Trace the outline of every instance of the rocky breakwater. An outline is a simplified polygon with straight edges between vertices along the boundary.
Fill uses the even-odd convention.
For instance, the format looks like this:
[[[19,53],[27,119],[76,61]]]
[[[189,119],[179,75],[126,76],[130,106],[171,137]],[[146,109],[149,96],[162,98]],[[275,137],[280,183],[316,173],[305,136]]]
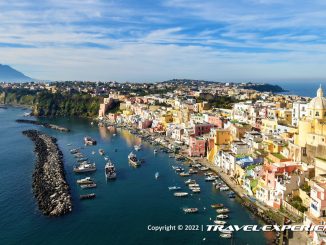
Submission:
[[[70,129],[56,125],[47,123],[43,123],[38,121],[25,119],[17,119],[16,122],[19,123],[26,123],[31,124],[38,125],[42,126],[46,128],[50,128],[56,130],[64,132],[69,132],[70,130]]]
[[[27,130],[22,132],[34,142],[35,146],[36,159],[35,168],[33,175],[33,191],[38,203],[38,207],[44,215],[53,216],[60,216],[72,211],[72,204],[69,186],[68,185],[65,179],[65,174],[63,166],[63,156],[56,142],[56,139],[36,130]]]

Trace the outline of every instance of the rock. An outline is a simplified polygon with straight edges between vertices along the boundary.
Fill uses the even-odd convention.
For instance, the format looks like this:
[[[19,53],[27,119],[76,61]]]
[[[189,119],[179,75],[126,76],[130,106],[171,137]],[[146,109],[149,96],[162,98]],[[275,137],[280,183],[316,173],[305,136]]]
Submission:
[[[36,161],[33,176],[33,181],[32,185],[34,194],[37,200],[39,209],[44,215],[53,216],[60,216],[72,211],[72,204],[69,186],[68,185],[65,179],[65,175],[63,165],[63,155],[56,142],[56,139],[36,130],[27,130],[22,133],[30,138],[35,144]]]

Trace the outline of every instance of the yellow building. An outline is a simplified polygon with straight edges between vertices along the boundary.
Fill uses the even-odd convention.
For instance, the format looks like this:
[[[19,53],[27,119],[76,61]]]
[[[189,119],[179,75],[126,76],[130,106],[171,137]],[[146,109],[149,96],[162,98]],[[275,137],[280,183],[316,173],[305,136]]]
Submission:
[[[231,134],[229,130],[223,129],[216,129],[211,133],[210,137],[214,139],[214,145],[211,149],[207,155],[207,159],[211,162],[215,161],[214,160],[215,154],[222,148],[226,148],[221,146],[227,146],[230,144],[231,140]]]
[[[308,115],[304,119],[299,121],[298,128],[298,133],[295,137],[295,143],[301,147],[306,147],[306,144],[316,147],[320,145],[326,147],[326,99],[324,96],[323,89],[320,87],[317,91],[317,97],[313,98],[310,102],[308,106]]]

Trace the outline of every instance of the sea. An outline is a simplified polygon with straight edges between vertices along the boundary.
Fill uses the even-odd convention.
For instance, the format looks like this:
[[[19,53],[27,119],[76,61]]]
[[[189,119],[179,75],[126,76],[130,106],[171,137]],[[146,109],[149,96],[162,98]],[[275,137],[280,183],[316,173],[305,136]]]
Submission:
[[[285,81],[281,82],[269,82],[272,84],[278,85],[282,87],[283,89],[287,90],[287,92],[283,92],[280,94],[296,95],[308,97],[312,97],[310,98],[316,97],[316,92],[317,90],[321,85],[326,94],[326,81],[291,81],[283,82]]]
[[[60,125],[72,129],[69,133],[60,132],[45,128],[40,126],[16,123],[15,120],[23,117],[28,110],[10,107],[6,109],[0,109],[0,178],[1,182],[0,195],[0,244],[43,244],[52,245],[76,244],[80,245],[93,244],[119,245],[174,244],[268,244],[274,236],[270,233],[256,232],[237,232],[232,239],[226,239],[220,238],[218,232],[206,232],[206,225],[212,224],[217,212],[209,206],[214,203],[222,203],[231,210],[228,224],[239,225],[262,225],[261,221],[245,208],[238,199],[229,199],[226,192],[220,192],[213,188],[212,184],[204,180],[205,175],[199,174],[192,177],[199,183],[202,191],[184,198],[173,197],[173,192],[168,190],[168,186],[180,186],[184,191],[188,190],[184,182],[187,178],[178,176],[171,166],[189,167],[160,151],[156,156],[153,152],[155,147],[123,129],[110,129],[91,125],[90,120],[71,118],[36,119]],[[46,217],[39,211],[32,190],[32,177],[35,161],[34,146],[30,139],[23,135],[22,131],[27,129],[36,129],[58,138],[58,144],[64,155],[64,165],[67,181],[70,186],[73,202],[73,212],[61,217]],[[76,163],[75,159],[69,152],[71,148],[83,147],[83,136],[90,136],[97,140],[98,145],[85,147],[81,150],[90,160],[95,162],[98,170],[92,174],[74,174],[73,167]],[[97,152],[102,147],[116,166],[117,172],[117,180],[107,182],[104,173],[105,159]],[[138,157],[146,160],[140,168],[133,168],[128,163],[127,156],[133,149],[133,145],[142,143],[142,150],[137,152]],[[97,188],[90,191],[83,190],[76,184],[76,180],[90,175],[97,182]],[[181,227],[179,231],[156,231],[149,230],[154,226],[171,226]],[[79,201],[79,195],[91,192],[96,192],[96,199]],[[197,207],[200,211],[196,214],[184,214],[182,207]],[[157,180],[154,176],[156,171],[161,175]],[[196,230],[186,230],[187,227]]]

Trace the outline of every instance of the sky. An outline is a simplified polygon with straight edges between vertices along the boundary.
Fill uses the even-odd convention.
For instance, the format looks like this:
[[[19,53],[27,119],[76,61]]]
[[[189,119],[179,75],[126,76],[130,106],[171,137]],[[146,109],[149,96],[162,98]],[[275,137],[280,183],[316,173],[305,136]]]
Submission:
[[[320,0],[142,0],[0,0],[0,63],[9,65],[33,78],[51,80],[134,81],[149,82],[180,78],[201,79],[219,81],[233,81],[322,80],[326,78],[326,1]]]

